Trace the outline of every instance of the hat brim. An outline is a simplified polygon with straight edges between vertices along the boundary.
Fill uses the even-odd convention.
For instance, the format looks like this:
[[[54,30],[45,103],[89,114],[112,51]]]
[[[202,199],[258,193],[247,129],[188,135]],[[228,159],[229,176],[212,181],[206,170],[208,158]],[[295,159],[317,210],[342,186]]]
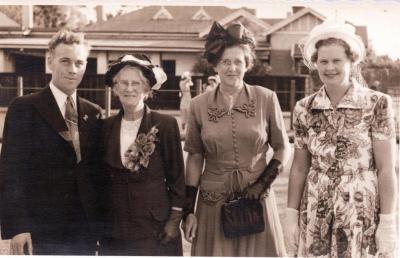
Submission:
[[[359,36],[352,34],[341,32],[333,31],[335,32],[328,32],[321,34],[317,36],[312,36],[308,39],[304,45],[304,55],[305,61],[309,63],[314,69],[315,67],[311,59],[312,55],[317,51],[315,46],[318,41],[330,38],[335,38],[340,39],[344,41],[349,45],[351,50],[356,56],[354,63],[357,64],[363,60],[365,56],[365,48],[364,44]]]
[[[136,62],[132,61],[128,60],[130,61],[124,61],[111,65],[107,71],[105,75],[105,83],[108,87],[112,87],[114,83],[113,82],[114,77],[117,75],[120,70],[126,66],[131,66],[139,68],[142,72],[149,82],[149,86],[151,87],[156,84],[156,79],[154,74],[152,70],[147,67],[140,64]]]

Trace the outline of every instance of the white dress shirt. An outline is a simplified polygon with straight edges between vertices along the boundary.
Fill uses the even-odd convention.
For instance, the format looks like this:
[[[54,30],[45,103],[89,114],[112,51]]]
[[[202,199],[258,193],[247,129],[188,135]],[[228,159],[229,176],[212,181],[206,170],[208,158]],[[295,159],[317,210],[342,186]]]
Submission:
[[[50,82],[49,86],[60,110],[63,117],[65,120],[66,104],[68,95],[63,92],[59,89],[51,82]],[[73,104],[76,111],[77,109],[77,104],[76,106],[77,100],[77,95],[75,90],[74,92],[71,96],[73,100]]]

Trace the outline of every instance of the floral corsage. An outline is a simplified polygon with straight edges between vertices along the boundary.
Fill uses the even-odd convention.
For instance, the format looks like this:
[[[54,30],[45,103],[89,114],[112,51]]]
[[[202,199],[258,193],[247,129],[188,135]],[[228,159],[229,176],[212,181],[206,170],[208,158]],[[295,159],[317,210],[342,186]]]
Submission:
[[[159,130],[154,125],[147,134],[142,133],[137,135],[136,140],[129,146],[128,150],[124,153],[125,159],[125,167],[129,169],[132,173],[137,175],[141,172],[142,168],[147,168],[149,163],[149,159],[151,155],[155,149],[155,144],[154,142],[158,140],[156,136]]]

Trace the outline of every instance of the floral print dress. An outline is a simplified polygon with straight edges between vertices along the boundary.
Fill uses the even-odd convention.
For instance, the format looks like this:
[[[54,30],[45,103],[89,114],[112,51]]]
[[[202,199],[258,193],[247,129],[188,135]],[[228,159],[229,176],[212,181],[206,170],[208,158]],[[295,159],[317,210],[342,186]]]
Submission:
[[[298,256],[347,257],[371,257],[376,253],[375,234],[379,220],[379,203],[377,171],[375,167],[372,146],[373,141],[385,140],[395,137],[394,120],[389,96],[358,85],[352,85],[334,110],[323,86],[317,93],[298,101],[294,111],[295,148],[308,149],[312,158],[300,207],[300,236]]]

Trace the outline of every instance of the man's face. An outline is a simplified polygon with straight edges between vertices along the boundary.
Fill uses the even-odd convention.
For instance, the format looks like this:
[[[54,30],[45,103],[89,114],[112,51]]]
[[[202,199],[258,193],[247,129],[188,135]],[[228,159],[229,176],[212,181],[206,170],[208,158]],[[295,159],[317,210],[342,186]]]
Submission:
[[[48,63],[49,67],[52,72],[52,83],[59,89],[63,92],[68,95],[72,94],[77,88],[81,81],[85,71],[87,62],[88,52],[87,48],[82,44],[59,44],[50,55],[48,59]]]

